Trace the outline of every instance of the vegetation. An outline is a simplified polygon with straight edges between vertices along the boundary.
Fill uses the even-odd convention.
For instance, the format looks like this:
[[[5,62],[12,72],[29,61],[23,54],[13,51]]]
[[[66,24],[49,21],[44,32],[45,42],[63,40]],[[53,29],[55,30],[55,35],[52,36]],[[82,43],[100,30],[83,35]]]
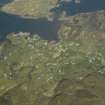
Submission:
[[[3,11],[8,12],[14,14],[20,15],[21,16],[28,17],[33,18],[31,17],[36,18],[47,17],[49,14],[49,10],[55,6],[58,0],[16,0],[11,3],[9,3],[2,8]]]
[[[105,27],[104,22],[105,21],[104,10],[99,12],[82,14],[68,17],[62,16],[62,20],[61,25],[58,31],[59,36],[59,41],[51,41],[45,40],[36,35],[33,34],[20,32],[15,34],[13,33],[7,36],[7,38],[0,46],[0,105],[105,105],[105,30],[104,32]],[[16,0],[6,5],[1,10],[7,12],[14,14],[27,17],[27,16],[31,16],[35,18],[40,18],[45,17],[49,15],[49,10],[57,4],[58,0]],[[93,19],[94,16],[94,21]]]
[[[42,39],[36,35],[30,36],[30,34],[26,33],[19,33],[17,34],[13,34],[8,36],[6,41],[1,45],[0,56],[1,54],[0,65],[0,76],[1,80],[7,80],[14,81],[13,86],[11,85],[13,88],[10,88],[7,92],[7,89],[3,90],[4,95],[3,93],[1,96],[3,98],[1,98],[4,103],[5,99],[8,95],[11,96],[9,100],[11,104],[10,105],[39,105],[39,100],[43,100],[43,105],[47,103],[52,97],[54,94],[54,90],[57,85],[59,81],[65,78],[69,78],[74,77],[78,79],[83,77],[89,73],[94,72],[101,72],[103,75],[105,68],[105,48],[104,50],[105,45],[104,41],[96,40],[73,40],[73,39],[68,41],[62,40],[56,43],[52,43]],[[6,85],[6,87],[4,83],[4,88],[8,88],[11,86],[10,85]]]

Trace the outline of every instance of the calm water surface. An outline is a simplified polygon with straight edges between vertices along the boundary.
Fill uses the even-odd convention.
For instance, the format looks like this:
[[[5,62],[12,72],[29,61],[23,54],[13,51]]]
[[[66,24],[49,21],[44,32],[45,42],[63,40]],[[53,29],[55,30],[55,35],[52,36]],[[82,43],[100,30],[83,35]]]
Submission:
[[[44,19],[24,19],[18,16],[5,13],[1,12],[0,13],[0,39],[3,40],[6,36],[8,34],[14,32],[28,32],[37,34],[44,38],[49,40],[53,40],[57,39],[57,32],[60,25],[57,21],[51,22],[46,19],[42,18]],[[76,4],[73,2],[66,2],[62,1],[59,6],[53,9],[52,10],[56,12],[58,12],[67,11],[65,12],[69,15],[72,15],[83,12],[88,12],[92,11],[101,10],[105,9],[105,0],[81,0],[81,3],[80,4]],[[5,4],[10,2],[13,0],[0,0],[0,4],[4,5]]]
[[[105,0],[80,0],[80,3],[76,3],[74,2],[76,1],[72,0],[72,3],[71,1],[69,2],[64,2],[67,0],[63,1],[65,0],[61,0],[60,5],[53,9],[51,10],[57,12],[58,13],[64,11],[66,11],[67,15],[72,15],[83,12],[90,12],[100,10],[105,10]]]

